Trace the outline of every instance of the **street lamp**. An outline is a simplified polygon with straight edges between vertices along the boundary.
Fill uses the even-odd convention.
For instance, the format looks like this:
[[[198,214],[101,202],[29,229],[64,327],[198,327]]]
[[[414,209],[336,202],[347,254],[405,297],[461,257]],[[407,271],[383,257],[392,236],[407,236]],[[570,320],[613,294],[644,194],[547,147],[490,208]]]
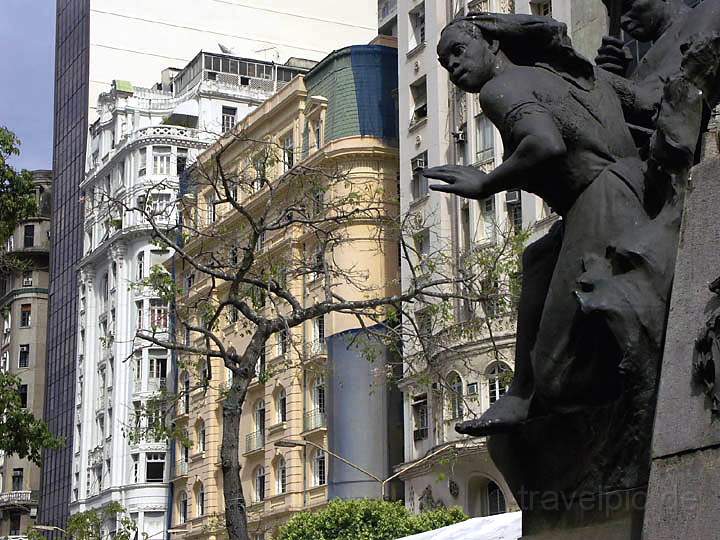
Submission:
[[[302,440],[280,439],[274,443],[275,446],[285,448],[301,447],[305,448],[308,445],[312,446],[325,452],[351,467],[363,473],[379,483],[381,490],[381,499],[385,500],[385,485],[402,474],[426,461],[447,448],[445,447],[440,448],[419,460],[411,464],[394,474],[384,480],[355,464],[322,446],[307,440]]]

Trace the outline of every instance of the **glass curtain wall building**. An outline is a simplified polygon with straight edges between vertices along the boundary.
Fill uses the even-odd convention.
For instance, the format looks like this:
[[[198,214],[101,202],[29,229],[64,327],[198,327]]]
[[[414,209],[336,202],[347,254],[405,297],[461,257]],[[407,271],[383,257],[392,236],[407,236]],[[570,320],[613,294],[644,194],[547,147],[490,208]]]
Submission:
[[[61,450],[46,452],[41,483],[41,497],[37,523],[65,527],[68,515],[72,474],[73,424],[78,290],[76,268],[82,252],[82,231],[83,219],[79,187],[84,176],[88,105],[89,33],[90,0],[57,0],[54,144],[53,166],[55,171],[51,228],[53,246],[50,263],[49,301],[45,407],[44,416],[52,432],[65,438],[66,444]]]

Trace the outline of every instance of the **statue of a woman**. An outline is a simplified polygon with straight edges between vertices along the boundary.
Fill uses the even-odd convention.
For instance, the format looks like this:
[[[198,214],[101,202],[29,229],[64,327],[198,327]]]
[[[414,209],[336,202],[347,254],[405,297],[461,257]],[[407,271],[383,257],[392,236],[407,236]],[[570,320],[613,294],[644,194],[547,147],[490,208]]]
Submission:
[[[563,219],[546,237],[528,248],[524,257],[524,274],[517,333],[516,376],[508,392],[479,418],[457,426],[460,432],[481,435],[509,430],[531,417],[608,403],[617,398],[623,386],[618,371],[623,354],[605,324],[599,324],[597,318],[582,311],[576,295],[586,261],[604,257],[608,246],[623,233],[645,225],[650,219],[643,205],[645,185],[643,166],[623,117],[620,101],[610,85],[596,76],[593,66],[570,48],[564,26],[549,18],[517,15],[477,14],[455,20],[444,29],[437,50],[441,64],[447,69],[454,84],[468,92],[477,93],[483,112],[500,131],[505,149],[505,161],[488,174],[471,167],[449,165],[425,169],[424,176],[445,182],[432,185],[431,189],[480,200],[504,190],[522,189],[542,197]]]

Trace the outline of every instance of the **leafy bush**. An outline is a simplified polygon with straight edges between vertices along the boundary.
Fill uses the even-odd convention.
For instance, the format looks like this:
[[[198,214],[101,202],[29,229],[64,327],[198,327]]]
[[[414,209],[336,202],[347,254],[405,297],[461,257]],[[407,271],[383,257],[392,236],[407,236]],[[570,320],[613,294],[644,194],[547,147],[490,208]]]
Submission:
[[[320,510],[313,512],[303,512],[296,515],[280,530],[279,540],[392,540],[438,528],[463,521],[468,518],[460,508],[438,509],[415,516],[400,503],[368,499],[361,500],[334,500]]]

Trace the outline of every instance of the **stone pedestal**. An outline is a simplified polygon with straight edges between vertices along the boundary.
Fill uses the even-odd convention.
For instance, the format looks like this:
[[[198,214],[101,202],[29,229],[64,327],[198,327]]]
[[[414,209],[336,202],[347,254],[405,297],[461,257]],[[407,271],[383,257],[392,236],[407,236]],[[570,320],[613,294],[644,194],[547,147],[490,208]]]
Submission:
[[[707,388],[694,375],[693,362],[697,337],[720,307],[720,296],[712,292],[708,285],[720,276],[720,160],[718,156],[717,131],[705,135],[703,161],[693,169],[686,198],[665,345],[654,428],[651,471],[642,538],[648,540],[705,539],[718,538],[720,527],[720,418],[712,410],[712,400],[706,392]],[[716,382],[720,373],[715,371]]]

